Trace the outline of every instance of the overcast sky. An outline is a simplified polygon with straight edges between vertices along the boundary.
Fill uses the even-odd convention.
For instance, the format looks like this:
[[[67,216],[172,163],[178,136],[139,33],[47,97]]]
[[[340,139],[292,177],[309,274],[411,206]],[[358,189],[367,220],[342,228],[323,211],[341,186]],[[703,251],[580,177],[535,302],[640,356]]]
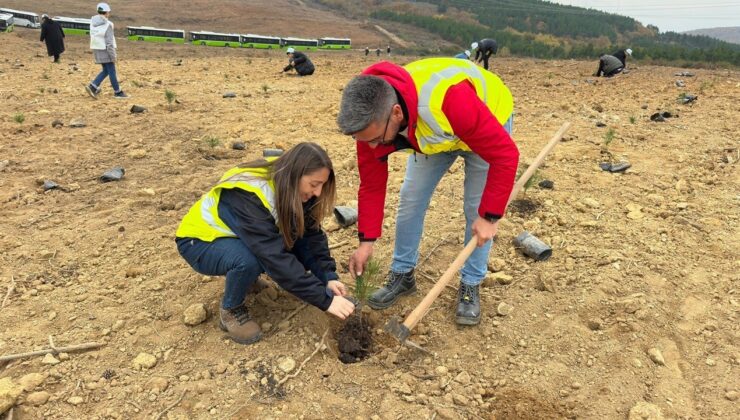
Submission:
[[[555,3],[591,8],[627,16],[634,18],[645,25],[650,24],[657,26],[661,32],[672,31],[681,32],[694,29],[717,27],[740,26],[740,1],[721,0],[585,0],[549,0]]]

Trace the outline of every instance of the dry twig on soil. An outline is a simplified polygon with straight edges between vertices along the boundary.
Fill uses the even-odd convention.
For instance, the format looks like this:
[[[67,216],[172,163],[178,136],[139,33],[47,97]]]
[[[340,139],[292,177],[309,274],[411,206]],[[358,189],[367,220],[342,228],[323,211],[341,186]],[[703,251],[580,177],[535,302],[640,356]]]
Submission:
[[[182,400],[187,392],[187,389],[185,389],[180,396],[177,401],[174,402],[174,403],[167,407],[157,415],[154,419],[154,420],[158,420],[169,411],[178,405]]]
[[[334,249],[339,248],[348,244],[350,242],[348,241],[343,241],[338,243],[330,245],[329,244],[329,248],[330,250]]]
[[[30,357],[41,355],[50,354],[67,353],[76,351],[91,350],[104,346],[104,344],[91,342],[93,343],[85,343],[77,345],[63,347],[59,347],[24,353],[6,355],[0,357],[0,362],[10,361]],[[50,342],[53,343],[50,336]]]
[[[322,337],[315,350],[304,360],[296,371],[292,374],[288,375],[283,378],[277,383],[276,388],[280,386],[285,383],[288,379],[294,378],[300,373],[307,362],[323,348],[326,337],[328,335],[329,329],[327,329],[322,336]]]
[[[13,276],[11,276],[11,283],[8,287],[7,293],[6,294],[2,302],[2,305],[0,305],[0,309],[4,308],[7,302],[7,301],[14,290],[15,288],[15,280]]]

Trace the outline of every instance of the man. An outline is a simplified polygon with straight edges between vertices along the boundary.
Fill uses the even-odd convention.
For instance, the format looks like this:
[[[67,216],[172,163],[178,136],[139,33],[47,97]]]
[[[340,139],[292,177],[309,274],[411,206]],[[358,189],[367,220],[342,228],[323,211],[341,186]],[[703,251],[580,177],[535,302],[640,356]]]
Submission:
[[[606,54],[599,57],[599,66],[596,72],[593,76],[598,77],[602,76],[607,77],[611,77],[623,71],[626,66],[626,57],[632,55],[632,50],[628,48],[623,50],[619,50],[610,55]]]
[[[47,15],[43,13],[42,18],[40,41],[45,42],[48,55],[54,57],[54,63],[59,63],[60,56],[65,50],[64,40],[65,36],[64,32],[61,26]]]
[[[368,56],[370,51],[369,48],[370,47],[365,47],[364,53],[366,58]]]
[[[489,59],[491,55],[495,55],[497,53],[498,47],[496,40],[486,38],[478,42],[473,42],[471,45],[471,50],[475,51],[475,55],[474,62],[478,63],[482,60],[484,64],[484,67],[487,71],[489,68]]]
[[[306,76],[311,75],[315,72],[315,67],[309,58],[304,53],[300,52],[296,52],[294,48],[290,47],[286,51],[289,58],[289,64],[282,70],[285,72],[295,69],[296,73],[301,76]]]
[[[391,54],[391,47],[392,46],[388,45],[386,51],[388,56],[392,55]]]
[[[387,62],[378,63],[369,67],[345,86],[337,122],[342,132],[353,136],[356,142],[360,180],[358,199],[359,215],[358,226],[360,245],[350,258],[349,265],[352,277],[361,274],[373,250],[373,242],[381,236],[388,171],[387,156],[397,150],[408,149],[414,153],[409,156],[405,177],[400,194],[393,261],[385,285],[370,296],[367,304],[376,310],[390,307],[400,296],[416,292],[414,274],[425,214],[432,194],[439,181],[458,157],[465,159],[464,208],[466,219],[466,242],[475,234],[478,246],[462,269],[456,314],[457,323],[464,325],[474,325],[480,322],[479,286],[486,273],[489,250],[513,186],[519,156],[517,148],[510,136],[513,101],[510,91],[497,76],[481,69],[471,62],[452,58],[432,58],[413,62],[403,67]]]

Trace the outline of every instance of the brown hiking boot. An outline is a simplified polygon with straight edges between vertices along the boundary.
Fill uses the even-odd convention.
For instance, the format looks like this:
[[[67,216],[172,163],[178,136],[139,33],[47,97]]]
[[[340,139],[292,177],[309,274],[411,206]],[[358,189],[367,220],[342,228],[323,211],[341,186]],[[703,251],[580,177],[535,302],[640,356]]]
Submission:
[[[234,341],[241,344],[251,344],[261,339],[261,330],[259,326],[251,317],[246,306],[242,305],[235,308],[229,309],[220,308],[220,328],[228,333],[229,337]]]

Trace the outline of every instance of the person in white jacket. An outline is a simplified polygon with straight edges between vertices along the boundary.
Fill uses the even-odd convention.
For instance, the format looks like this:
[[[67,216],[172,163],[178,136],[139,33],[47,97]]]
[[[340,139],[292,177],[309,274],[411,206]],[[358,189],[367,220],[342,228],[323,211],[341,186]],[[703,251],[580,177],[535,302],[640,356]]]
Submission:
[[[102,70],[91,83],[85,86],[86,91],[92,98],[96,99],[101,90],[100,85],[108,76],[114,91],[114,97],[123,99],[130,98],[120,87],[117,79],[116,66],[117,56],[116,49],[117,47],[114,35],[114,24],[109,20],[109,16],[111,9],[107,3],[99,3],[97,6],[97,14],[91,18],[90,31],[90,47],[93,51],[95,63],[102,65]]]

